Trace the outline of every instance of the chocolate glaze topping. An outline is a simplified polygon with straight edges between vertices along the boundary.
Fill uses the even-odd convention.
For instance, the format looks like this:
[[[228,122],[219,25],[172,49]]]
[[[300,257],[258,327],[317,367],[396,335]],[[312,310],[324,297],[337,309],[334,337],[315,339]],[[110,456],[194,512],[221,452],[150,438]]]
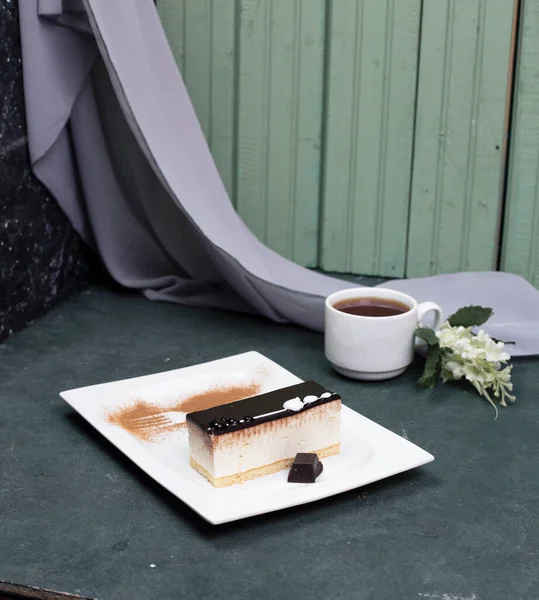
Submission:
[[[288,417],[328,402],[340,399],[339,395],[327,389],[313,381],[307,381],[299,384],[227,404],[187,414],[186,419],[197,425],[211,435],[220,435],[258,425],[262,423]],[[302,400],[308,399],[299,410],[292,410],[283,407],[284,403],[290,400],[298,398]]]

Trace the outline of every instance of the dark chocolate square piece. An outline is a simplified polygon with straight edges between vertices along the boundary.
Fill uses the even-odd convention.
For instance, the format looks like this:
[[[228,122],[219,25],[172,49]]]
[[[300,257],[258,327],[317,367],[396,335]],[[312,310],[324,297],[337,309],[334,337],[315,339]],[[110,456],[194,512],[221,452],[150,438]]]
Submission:
[[[290,470],[288,477],[288,482],[295,483],[314,483],[317,477],[319,476],[323,469],[322,463],[320,462],[316,453],[298,453]]]

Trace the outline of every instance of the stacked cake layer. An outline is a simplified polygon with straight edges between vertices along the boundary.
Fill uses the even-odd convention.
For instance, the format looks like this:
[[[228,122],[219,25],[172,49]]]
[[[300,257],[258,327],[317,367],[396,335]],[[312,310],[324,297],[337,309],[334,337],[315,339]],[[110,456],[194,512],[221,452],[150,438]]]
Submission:
[[[219,487],[240,483],[290,467],[298,452],[315,452],[322,458],[340,453],[340,421],[341,397],[316,383],[310,381],[304,383],[206,410],[187,414],[191,466],[209,480],[214,486]]]

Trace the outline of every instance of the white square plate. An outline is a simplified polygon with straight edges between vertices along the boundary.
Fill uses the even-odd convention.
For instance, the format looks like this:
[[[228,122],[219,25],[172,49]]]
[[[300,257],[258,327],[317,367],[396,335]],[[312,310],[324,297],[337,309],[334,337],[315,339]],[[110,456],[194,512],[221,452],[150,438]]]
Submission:
[[[302,380],[257,352],[249,352],[211,362],[162,373],[62,392],[61,396],[95,428],[151,477],[212,524],[219,524],[322,499],[428,463],[435,459],[430,453],[342,405],[341,455],[324,459],[324,469],[315,484],[291,484],[287,482],[287,470],[239,485],[219,489],[215,488],[189,466],[189,448],[186,428],[180,425],[160,430],[156,436],[149,436],[150,430],[144,430],[143,440],[116,424],[110,422],[110,414],[120,412],[134,403],[143,403],[166,411],[186,399],[211,390],[242,386],[263,393],[298,383]]]

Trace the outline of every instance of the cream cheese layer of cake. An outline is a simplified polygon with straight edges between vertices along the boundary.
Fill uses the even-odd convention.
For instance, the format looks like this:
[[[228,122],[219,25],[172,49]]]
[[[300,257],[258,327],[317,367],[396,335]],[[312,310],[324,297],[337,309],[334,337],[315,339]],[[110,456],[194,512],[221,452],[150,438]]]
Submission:
[[[298,452],[316,452],[320,459],[340,453],[340,422],[341,400],[339,395],[312,381],[303,383],[239,401],[187,415],[191,466],[218,488],[246,481],[289,468]]]

